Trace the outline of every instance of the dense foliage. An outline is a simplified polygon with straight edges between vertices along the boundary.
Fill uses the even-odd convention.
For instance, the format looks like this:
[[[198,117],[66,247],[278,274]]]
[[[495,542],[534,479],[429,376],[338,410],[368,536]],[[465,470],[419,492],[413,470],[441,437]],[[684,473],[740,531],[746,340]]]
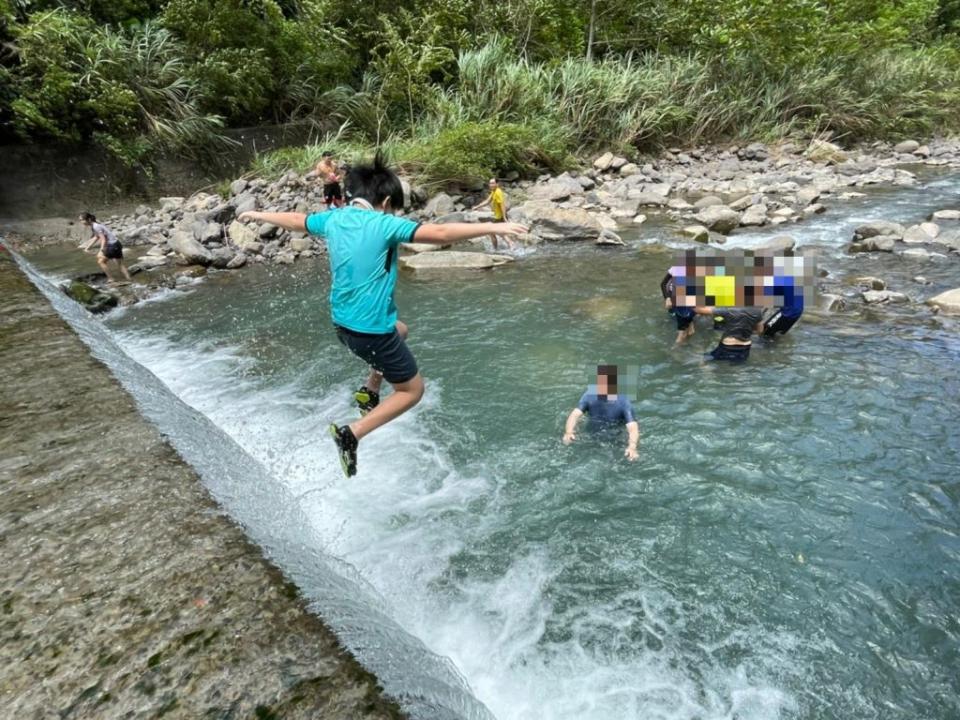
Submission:
[[[145,163],[157,151],[199,154],[217,149],[225,127],[308,119],[336,135],[329,142],[391,145],[401,158],[434,179],[471,179],[491,172],[562,164],[569,153],[595,149],[832,131],[858,138],[956,129],[960,122],[960,0],[366,0],[362,4],[325,0],[0,0],[0,140],[94,142],[129,164]]]

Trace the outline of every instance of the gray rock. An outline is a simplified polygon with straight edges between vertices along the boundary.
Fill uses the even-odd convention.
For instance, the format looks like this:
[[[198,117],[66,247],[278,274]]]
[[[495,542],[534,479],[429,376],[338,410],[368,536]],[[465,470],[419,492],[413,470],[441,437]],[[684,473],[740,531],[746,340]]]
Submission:
[[[632,176],[640,174],[640,169],[636,164],[632,163],[628,163],[620,168],[619,173],[621,176],[626,177]]]
[[[821,191],[815,187],[807,186],[798,190],[796,194],[797,205],[806,206],[816,202],[821,197]]]
[[[435,217],[453,212],[455,208],[455,204],[452,198],[445,193],[441,192],[436,195],[428,201],[424,209],[424,213],[429,217]]]
[[[945,246],[953,250],[960,251],[960,229],[950,230],[939,233],[932,241],[935,244]]]
[[[171,235],[168,242],[170,248],[180,255],[190,264],[204,265],[205,266],[210,264],[213,256],[210,251],[194,238],[192,234],[182,230],[175,230]]]
[[[726,234],[738,227],[740,220],[740,214],[725,206],[711,206],[703,209],[697,213],[696,218],[699,223],[714,231]]]
[[[910,154],[915,152],[920,147],[920,143],[914,140],[908,140],[901,142],[894,146],[894,152],[904,154]]]
[[[824,140],[814,139],[809,145],[805,153],[806,157],[813,162],[838,165],[847,161],[847,156],[839,146]]]
[[[610,169],[610,167],[614,159],[614,154],[607,152],[594,160],[593,167],[600,172],[604,172]]]
[[[861,293],[863,299],[866,303],[871,304],[898,303],[904,303],[909,302],[909,297],[902,293],[885,290],[869,290]]]
[[[613,170],[618,171],[623,167],[628,164],[629,161],[625,158],[620,156],[614,156],[610,163],[609,169]]]
[[[758,227],[766,224],[768,220],[767,215],[767,207],[761,204],[757,204],[749,207],[740,217],[740,225],[747,227],[754,226]]]
[[[223,247],[211,250],[211,258],[210,265],[215,268],[220,269],[224,269],[228,268],[229,264],[237,254],[231,249]]]
[[[848,252],[852,253],[871,252],[893,252],[895,245],[899,238],[895,236],[889,236],[879,235],[852,242],[848,248]]]
[[[159,200],[162,212],[171,212],[171,213],[182,210],[183,206],[185,202],[185,198],[177,196],[170,196],[168,197],[161,197]]]
[[[836,294],[826,293],[818,293],[818,299],[819,307],[823,310],[829,312],[842,312],[846,306],[846,300],[841,296]]]
[[[69,283],[61,286],[61,290],[72,299],[82,305],[91,313],[100,314],[118,305],[118,299],[115,295],[104,292],[93,286],[79,280],[74,280]]]
[[[237,215],[247,212],[256,211],[260,206],[258,198],[251,193],[244,193],[236,197],[235,211]]]
[[[242,178],[233,181],[230,185],[230,193],[234,196],[239,195],[244,192],[248,186],[248,181]]]
[[[663,207],[666,206],[668,201],[666,197],[658,193],[641,190],[630,190],[628,196],[631,200],[635,200],[639,206]]]
[[[442,271],[488,269],[514,261],[512,257],[482,253],[451,251],[440,251],[442,252],[424,253],[399,258],[400,266],[404,269],[420,273]]]
[[[691,210],[694,206],[682,198],[672,198],[667,201],[667,206],[671,209],[683,211],[684,210]]]
[[[790,251],[796,247],[796,242],[791,236],[776,236],[764,244],[754,247],[754,252],[767,253],[780,253]]]
[[[641,186],[641,191],[654,194],[666,198],[669,194],[672,188],[672,186],[668,183],[646,183]]]
[[[945,210],[939,210],[932,213],[930,219],[935,222],[954,221],[960,221],[960,210],[949,209]]]
[[[731,209],[739,212],[744,211],[753,206],[762,204],[763,200],[763,196],[760,194],[749,194],[727,204]]]
[[[273,262],[280,265],[286,265],[293,264],[296,259],[296,254],[292,251],[288,250],[277,252],[273,258]]]
[[[259,244],[258,239],[259,235],[258,231],[254,226],[235,220],[230,224],[227,233],[229,238],[237,247],[244,249],[249,245],[253,243]]]
[[[262,239],[268,240],[276,237],[281,228],[271,223],[264,223],[259,226],[258,236]]]
[[[625,246],[625,243],[620,236],[611,230],[607,229],[602,229],[595,241],[595,245],[606,246]]]
[[[920,225],[913,225],[906,229],[902,238],[903,242],[911,244],[924,243],[932,242],[934,238]]]
[[[682,227],[681,234],[690,239],[696,242],[703,243],[708,243],[710,238],[710,233],[708,228],[702,225],[691,225]]]
[[[927,278],[923,276],[917,275],[912,278],[913,281],[917,283],[923,285],[927,285],[931,283]]]
[[[939,294],[925,301],[941,312],[952,315],[960,315],[960,288],[955,288]]]
[[[549,200],[555,202],[560,202],[568,199],[573,196],[578,196],[584,194],[584,188],[577,179],[573,178],[566,174],[564,174],[544,184],[535,186],[529,194],[531,199],[536,200]]]
[[[561,208],[548,201],[528,201],[510,211],[512,219],[525,224],[532,228],[534,233],[544,239],[591,239],[596,237],[603,228],[598,217],[581,208]]]
[[[432,252],[451,247],[451,245],[441,245],[433,243],[401,243],[400,246],[401,250],[412,253],[417,254],[425,252]]]
[[[886,221],[874,221],[858,226],[854,232],[854,240],[863,240],[878,236],[889,236],[899,240],[903,238],[906,229],[898,223]]]
[[[197,221],[192,224],[192,232],[195,239],[201,243],[205,243],[219,241],[223,236],[223,227],[216,223],[200,221]]]
[[[241,252],[234,255],[232,259],[226,264],[226,269],[238,269],[242,267],[246,264],[248,259],[246,253]]]
[[[931,253],[927,250],[923,248],[908,248],[900,253],[901,257],[919,260],[926,260],[931,257]]]
[[[930,147],[926,145],[922,145],[911,154],[924,159],[930,157],[931,153]]]
[[[808,218],[818,214],[825,213],[827,208],[823,205],[819,203],[814,203],[809,205],[802,210],[802,214],[804,218]]]
[[[638,225],[645,223],[647,219],[647,216],[643,214],[638,214],[632,220],[633,224]]]
[[[581,175],[576,178],[582,188],[586,191],[593,189],[597,185],[594,179],[586,175]]]
[[[134,265],[131,265],[130,269],[131,273],[134,273],[134,268],[137,268],[141,271],[153,269],[157,267],[161,267],[166,265],[167,261],[166,257],[147,254],[139,258]]]
[[[308,236],[302,236],[300,237],[293,237],[290,241],[290,248],[297,252],[301,252],[313,249],[313,239]]]
[[[886,282],[880,278],[872,276],[864,276],[854,279],[857,285],[877,291],[881,291],[886,289]]]
[[[697,200],[693,203],[693,207],[699,210],[704,209],[709,207],[720,206],[724,204],[721,198],[716,196],[708,195]]]

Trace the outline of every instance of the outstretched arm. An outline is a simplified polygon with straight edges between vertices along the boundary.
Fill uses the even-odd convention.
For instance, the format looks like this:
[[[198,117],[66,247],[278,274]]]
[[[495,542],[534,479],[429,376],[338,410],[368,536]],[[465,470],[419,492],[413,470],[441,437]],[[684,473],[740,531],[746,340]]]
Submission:
[[[575,433],[577,422],[584,413],[579,408],[575,408],[569,415],[566,421],[563,439],[563,443],[567,445],[573,442],[576,438]]]
[[[638,422],[633,421],[626,424],[628,432],[628,444],[624,454],[630,461],[634,461],[638,458],[637,447],[640,436],[640,432]]]
[[[497,235],[514,236],[528,233],[528,227],[514,223],[446,223],[444,224],[425,224],[418,227],[412,241],[417,242],[443,244],[449,244],[487,235]]]
[[[255,221],[269,223],[290,231],[306,232],[306,215],[302,213],[278,213],[249,211],[240,214],[237,219],[241,222]]]
[[[487,197],[484,201],[474,206],[471,210],[477,210],[481,208],[490,204],[492,199],[492,193],[487,196]]]

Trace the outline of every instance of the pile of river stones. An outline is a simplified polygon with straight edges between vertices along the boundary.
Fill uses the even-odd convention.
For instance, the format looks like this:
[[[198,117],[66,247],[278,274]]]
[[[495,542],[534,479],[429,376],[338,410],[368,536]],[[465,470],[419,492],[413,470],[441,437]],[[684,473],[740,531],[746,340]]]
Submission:
[[[741,227],[787,226],[826,211],[828,202],[862,196],[861,187],[880,184],[907,186],[916,183],[915,173],[905,166],[928,165],[960,168],[960,140],[906,141],[893,145],[884,142],[850,152],[825,139],[815,139],[803,148],[791,142],[772,145],[758,143],[722,148],[671,149],[641,165],[607,152],[583,169],[526,181],[514,174],[502,180],[512,201],[511,219],[528,225],[532,232],[521,240],[526,244],[563,240],[589,240],[601,245],[624,245],[616,230],[642,225],[652,213],[662,215],[676,227],[677,239],[696,244],[723,245],[727,235]],[[247,210],[310,212],[322,208],[322,185],[312,173],[302,175],[292,171],[272,182],[261,178],[234,180],[227,197],[209,193],[159,199],[159,207],[140,206],[131,214],[106,219],[126,245],[151,245],[131,269],[136,272],[181,266],[179,277],[201,274],[207,268],[230,270],[252,263],[288,264],[324,252],[323,243],[302,233],[290,233],[270,224],[239,223],[236,216]],[[852,253],[896,252],[907,257],[955,255],[960,251],[960,224],[957,210],[943,210],[924,223],[907,227],[892,223],[872,223],[859,227],[848,250]],[[490,219],[490,213],[469,210],[485,195],[481,185],[457,194],[441,192],[428,199],[426,192],[404,180],[404,214],[412,219],[435,222],[469,222]],[[406,244],[402,265],[411,270],[493,267],[511,260],[505,256],[445,251],[432,245]],[[771,244],[774,249],[789,249],[794,243],[786,236]],[[886,293],[880,302],[896,302],[897,296],[871,287],[867,292]],[[419,254],[438,250],[429,259]]]

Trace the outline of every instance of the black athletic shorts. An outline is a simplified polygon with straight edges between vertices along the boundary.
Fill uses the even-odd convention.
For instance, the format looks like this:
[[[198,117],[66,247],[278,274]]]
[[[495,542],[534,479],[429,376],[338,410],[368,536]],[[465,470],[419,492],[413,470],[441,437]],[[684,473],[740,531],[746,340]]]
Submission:
[[[122,245],[118,242],[114,243],[107,243],[103,249],[104,256],[108,259],[121,260],[123,257]]]
[[[707,354],[707,357],[716,360],[723,360],[733,362],[743,362],[747,360],[750,352],[751,345],[727,345],[720,343],[714,350]]]
[[[396,330],[386,334],[373,334],[359,333],[340,326],[336,326],[338,339],[354,354],[383,375],[384,379],[392,384],[408,382],[418,374],[418,368],[415,359],[405,342]]]
[[[790,330],[795,323],[799,320],[799,316],[791,318],[784,317],[782,310],[778,308],[765,322],[763,336],[766,337],[771,337],[778,333],[783,335]]]
[[[342,200],[342,192],[340,183],[330,183],[324,185],[324,201],[328,204],[335,200]]]
[[[695,317],[695,313],[692,308],[684,307],[676,308],[670,311],[674,316],[676,320],[677,330],[679,331],[687,329],[691,324]]]

